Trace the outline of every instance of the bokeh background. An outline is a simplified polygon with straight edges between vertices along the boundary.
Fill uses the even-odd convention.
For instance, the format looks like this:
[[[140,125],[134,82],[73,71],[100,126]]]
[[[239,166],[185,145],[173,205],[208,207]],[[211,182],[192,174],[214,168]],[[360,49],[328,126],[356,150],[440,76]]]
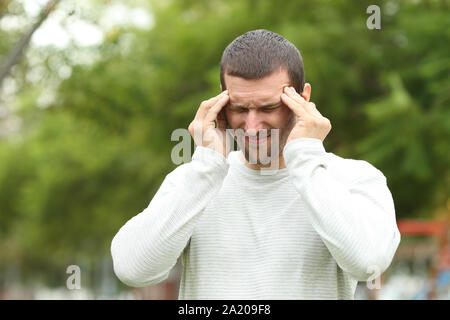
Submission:
[[[121,284],[113,273],[110,246],[113,236],[126,221],[146,208],[166,175],[177,166],[170,161],[171,150],[178,142],[170,140],[172,130],[188,127],[201,101],[219,93],[219,60],[227,44],[246,31],[263,28],[279,33],[296,45],[303,55],[307,80],[312,86],[312,98],[323,115],[331,120],[334,127],[324,142],[326,150],[343,157],[367,160],[384,173],[394,198],[402,242],[391,266],[382,276],[380,289],[368,291],[366,283],[359,283],[356,299],[450,299],[449,221],[450,211],[450,2],[446,0],[385,1],[229,0],[132,0],[128,1],[84,0],[0,0],[0,299],[177,299],[180,271],[180,260],[166,281],[151,287],[133,289]],[[366,24],[369,14],[365,10],[374,3],[381,8],[381,30],[369,30]],[[81,272],[81,290],[67,290],[68,265],[79,265]]]

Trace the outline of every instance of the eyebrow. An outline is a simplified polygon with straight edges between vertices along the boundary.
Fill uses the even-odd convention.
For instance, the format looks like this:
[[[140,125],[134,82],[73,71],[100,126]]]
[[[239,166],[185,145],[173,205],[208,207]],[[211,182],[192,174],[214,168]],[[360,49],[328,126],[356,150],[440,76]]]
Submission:
[[[280,101],[268,103],[258,106],[256,107],[259,108],[268,108],[278,106],[282,104],[282,103],[281,99]],[[247,107],[237,103],[231,103],[229,104],[231,107],[240,108],[249,108]]]

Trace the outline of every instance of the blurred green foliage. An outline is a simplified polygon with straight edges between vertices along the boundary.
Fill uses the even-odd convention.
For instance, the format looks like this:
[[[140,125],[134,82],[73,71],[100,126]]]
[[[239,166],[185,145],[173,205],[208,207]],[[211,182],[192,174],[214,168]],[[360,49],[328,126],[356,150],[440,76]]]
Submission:
[[[331,120],[333,129],[325,141],[326,150],[343,157],[368,160],[385,174],[395,202],[397,218],[432,217],[435,211],[446,204],[449,195],[450,133],[450,14],[448,1],[316,1],[192,0],[188,1],[149,2],[156,24],[149,30],[118,28],[108,33],[103,44],[89,49],[98,57],[93,64],[76,64],[70,57],[73,47],[60,50],[51,47],[37,49],[47,62],[58,60],[72,68],[72,74],[57,86],[56,97],[48,108],[36,108],[37,95],[51,82],[27,83],[25,76],[16,71],[21,88],[14,100],[16,113],[22,118],[22,128],[19,134],[0,141],[0,271],[12,264],[21,268],[25,280],[39,275],[46,278],[50,270],[60,270],[77,261],[92,261],[109,254],[110,241],[123,224],[146,207],[164,178],[175,166],[170,159],[171,148],[177,143],[169,140],[175,128],[187,128],[201,101],[219,93],[219,63],[224,47],[236,37],[249,30],[263,28],[279,33],[296,45],[303,55],[307,80],[312,86],[312,98],[323,115]],[[366,8],[372,4],[380,4],[382,15],[381,30],[368,30]],[[0,53],[2,58],[17,36],[0,30]],[[43,72],[49,80],[56,73],[50,62]],[[27,70],[28,62],[25,58],[18,67]]]

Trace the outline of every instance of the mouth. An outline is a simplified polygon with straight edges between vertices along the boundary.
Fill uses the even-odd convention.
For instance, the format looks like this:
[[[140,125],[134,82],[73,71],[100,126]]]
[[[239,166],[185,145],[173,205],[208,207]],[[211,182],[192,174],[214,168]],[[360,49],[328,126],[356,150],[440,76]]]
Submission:
[[[256,146],[261,145],[265,143],[270,139],[270,135],[263,137],[253,137],[245,136],[245,140],[249,145]]]

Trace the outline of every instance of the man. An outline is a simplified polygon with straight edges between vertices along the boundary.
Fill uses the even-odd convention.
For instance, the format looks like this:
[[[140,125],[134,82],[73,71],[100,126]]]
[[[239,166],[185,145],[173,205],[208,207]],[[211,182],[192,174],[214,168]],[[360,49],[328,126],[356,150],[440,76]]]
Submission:
[[[111,249],[116,276],[129,286],[145,286],[164,281],[181,255],[184,268],[179,293],[179,299],[353,299],[357,282],[376,278],[389,266],[400,241],[400,235],[396,225],[393,200],[382,173],[366,161],[346,159],[325,151],[322,143],[331,128],[330,121],[322,116],[310,99],[311,85],[305,82],[302,58],[295,46],[281,36],[266,30],[254,30],[236,38],[224,51],[221,64],[221,94],[201,103],[189,130],[197,145],[191,162],[180,165],[167,176],[147,208],[124,225],[113,239]],[[232,151],[227,142],[227,128],[245,133],[235,135],[240,151]],[[268,169],[273,162],[279,163],[275,168]],[[254,152],[264,147],[267,153]]]

